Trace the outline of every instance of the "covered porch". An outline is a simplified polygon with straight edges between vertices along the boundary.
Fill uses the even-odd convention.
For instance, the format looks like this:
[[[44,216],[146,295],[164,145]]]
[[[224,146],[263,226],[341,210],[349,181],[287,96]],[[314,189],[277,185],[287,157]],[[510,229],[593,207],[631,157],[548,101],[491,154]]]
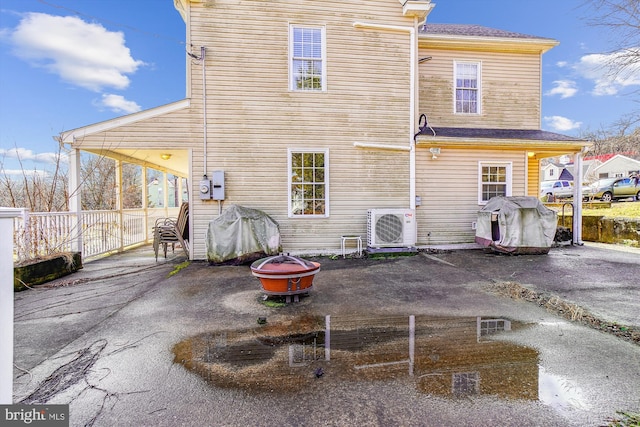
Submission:
[[[69,193],[69,212],[32,212],[20,208],[20,215],[14,218],[14,259],[21,261],[61,252],[81,252],[83,261],[150,243],[153,239],[153,227],[158,218],[177,218],[181,204],[189,201],[188,180],[188,150],[170,150],[152,149],[90,150],[73,149],[70,156]],[[88,167],[82,164],[87,155],[92,156],[91,162],[94,166],[97,161],[109,165],[103,169],[114,175],[114,186],[109,185],[102,188],[82,177],[81,170]],[[83,203],[83,193],[87,199],[93,199],[91,192],[113,192],[109,197],[111,208],[90,209],[86,207],[94,204],[89,200]]]

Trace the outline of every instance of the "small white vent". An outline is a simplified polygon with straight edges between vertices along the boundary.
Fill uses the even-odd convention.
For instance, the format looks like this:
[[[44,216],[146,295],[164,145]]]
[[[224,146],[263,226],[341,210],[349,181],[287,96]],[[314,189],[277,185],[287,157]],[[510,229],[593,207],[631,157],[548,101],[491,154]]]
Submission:
[[[367,243],[369,247],[407,247],[415,245],[416,241],[416,230],[415,211],[411,209],[372,209],[368,211],[368,236]]]

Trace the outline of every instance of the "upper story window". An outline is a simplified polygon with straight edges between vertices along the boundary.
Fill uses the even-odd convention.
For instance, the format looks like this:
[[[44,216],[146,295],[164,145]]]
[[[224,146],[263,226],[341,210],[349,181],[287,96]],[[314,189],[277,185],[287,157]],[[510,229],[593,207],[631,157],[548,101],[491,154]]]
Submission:
[[[290,25],[290,73],[290,90],[299,91],[326,91],[326,62],[325,31],[324,27],[309,27]]]
[[[480,86],[481,88],[480,72],[481,68],[480,63],[462,62],[455,62],[454,66],[455,80],[455,113],[468,114],[480,114]]]

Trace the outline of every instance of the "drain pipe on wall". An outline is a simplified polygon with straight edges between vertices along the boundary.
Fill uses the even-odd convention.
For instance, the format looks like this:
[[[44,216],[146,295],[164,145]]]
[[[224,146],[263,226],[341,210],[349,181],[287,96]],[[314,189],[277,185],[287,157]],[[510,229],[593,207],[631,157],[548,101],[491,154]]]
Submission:
[[[410,176],[410,201],[409,205],[411,209],[416,209],[416,185],[415,181],[416,173],[416,163],[415,142],[414,138],[415,126],[416,97],[415,93],[416,87],[417,51],[417,18],[414,18],[414,26],[412,27],[389,25],[358,22],[353,23],[354,28],[409,33],[411,38],[410,43],[410,113],[409,134]]]
[[[205,56],[206,50],[204,46],[202,46],[200,56],[195,55],[191,52],[187,52],[188,55],[201,63],[202,69],[202,99],[203,107],[202,105],[203,113],[203,179],[207,180],[207,113],[206,90],[206,61],[205,63],[206,55]]]
[[[206,74],[205,47],[202,45],[200,58],[202,66],[202,82],[203,122],[203,172],[205,179],[207,172],[207,131],[207,113],[206,90]]]

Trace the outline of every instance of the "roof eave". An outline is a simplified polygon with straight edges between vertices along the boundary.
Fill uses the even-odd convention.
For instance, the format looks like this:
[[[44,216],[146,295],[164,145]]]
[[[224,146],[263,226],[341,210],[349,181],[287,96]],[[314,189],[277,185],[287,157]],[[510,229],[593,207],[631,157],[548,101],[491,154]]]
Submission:
[[[148,119],[190,107],[190,99],[184,99],[179,101],[154,108],[96,123],[82,127],[66,131],[60,133],[60,142],[68,144],[72,144],[83,137],[122,126]]]
[[[501,139],[493,138],[448,137],[442,137],[418,136],[416,140],[416,146],[449,148],[458,149],[493,149],[523,151],[532,151],[538,153],[561,153],[580,152],[584,147],[588,147],[593,144],[585,140],[576,139],[576,140],[553,141],[532,139],[525,139],[505,138]]]
[[[419,37],[420,46],[425,48],[440,49],[467,50],[511,51],[520,52],[529,52],[544,53],[560,44],[557,40],[540,38],[521,38],[499,37],[468,36],[421,33]]]

